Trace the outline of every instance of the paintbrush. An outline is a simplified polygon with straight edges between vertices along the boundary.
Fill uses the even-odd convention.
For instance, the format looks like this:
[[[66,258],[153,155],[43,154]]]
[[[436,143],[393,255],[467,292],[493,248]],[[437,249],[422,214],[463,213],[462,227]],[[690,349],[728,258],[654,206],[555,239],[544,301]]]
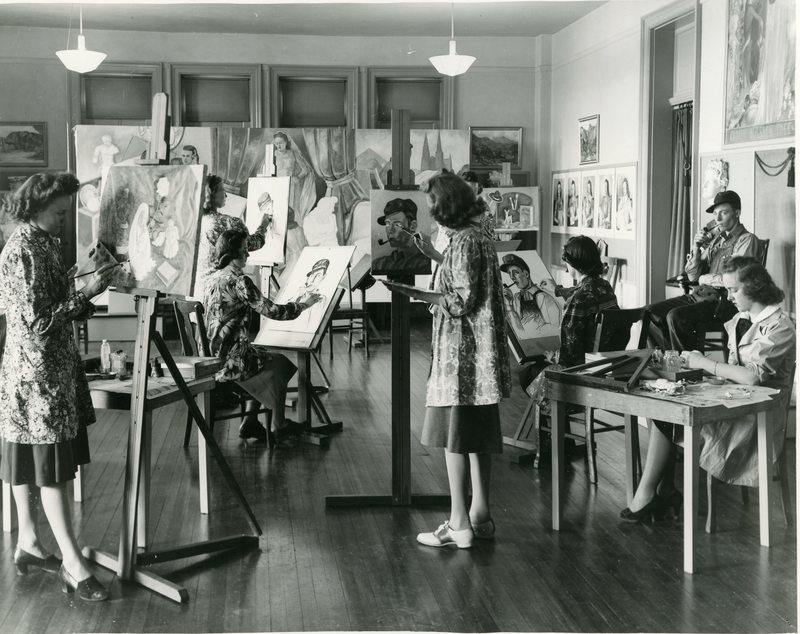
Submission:
[[[90,271],[82,273],[71,278],[72,279],[77,279],[90,274],[97,272],[99,269],[95,269]],[[122,262],[116,262],[109,268],[113,268],[122,264]]]

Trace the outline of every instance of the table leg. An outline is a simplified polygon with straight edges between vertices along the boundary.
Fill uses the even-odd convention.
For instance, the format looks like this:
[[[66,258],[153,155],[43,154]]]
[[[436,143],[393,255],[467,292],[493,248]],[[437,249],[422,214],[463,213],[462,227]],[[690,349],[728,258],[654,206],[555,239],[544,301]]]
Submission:
[[[3,532],[9,533],[12,532],[12,493],[10,484],[2,481],[2,509],[3,515],[2,526]]]
[[[695,527],[698,499],[698,492],[699,428],[692,426],[684,426],[684,571],[690,574],[694,573],[694,549]]]
[[[626,490],[627,506],[631,505],[636,489],[636,468],[637,458],[635,454],[638,449],[638,422],[637,417],[627,414],[624,416],[625,438],[626,468]]]
[[[142,461],[140,475],[140,486],[138,496],[137,519],[136,527],[137,539],[137,547],[146,549],[147,543],[149,499],[151,460],[152,424],[152,413],[148,411],[145,415],[142,433],[143,434]]]
[[[209,514],[208,466],[208,461],[207,446],[205,438],[198,430],[197,436],[198,442],[198,466],[199,472],[198,476],[200,505],[200,514]],[[207,422],[211,409],[211,393],[207,391],[198,395],[195,399],[203,417]]]
[[[772,480],[771,474],[772,470],[772,456],[773,452],[772,441],[772,425],[766,411],[760,411],[757,416],[758,452],[759,505],[760,537],[760,542],[762,546],[770,547],[770,491]]]
[[[82,481],[83,471],[85,467],[82,465],[78,465],[75,477],[73,483],[73,500],[76,502],[83,502],[83,486]]]
[[[552,524],[554,530],[560,530],[562,515],[562,493],[564,476],[563,472],[564,466],[564,443],[565,421],[565,404],[556,400],[551,400],[551,463],[552,485]]]

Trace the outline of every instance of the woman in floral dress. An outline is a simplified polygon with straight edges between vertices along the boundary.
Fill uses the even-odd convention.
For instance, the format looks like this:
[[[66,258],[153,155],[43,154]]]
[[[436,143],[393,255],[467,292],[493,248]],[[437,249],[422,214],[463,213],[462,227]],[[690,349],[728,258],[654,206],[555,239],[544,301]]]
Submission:
[[[215,175],[209,175],[207,179],[207,189],[206,200],[201,221],[200,238],[198,249],[197,267],[193,295],[198,298],[203,298],[206,278],[215,271],[215,251],[217,240],[226,230],[235,229],[247,233],[247,229],[243,221],[238,218],[224,214],[218,211],[225,203],[227,195],[223,187],[222,179]],[[259,227],[248,237],[247,242],[248,251],[256,251],[264,246],[266,233],[271,224],[272,218],[265,215]]]
[[[82,600],[95,601],[107,599],[108,591],[93,577],[80,551],[72,528],[66,492],[66,481],[73,479],[78,465],[90,462],[86,426],[95,420],[89,389],[72,331],[72,321],[89,318],[94,309],[89,300],[104,290],[111,279],[112,264],[99,268],[80,292],[75,291],[60,255],[60,244],[56,236],[61,233],[65,215],[74,208],[73,197],[80,183],[71,173],[32,175],[6,202],[8,212],[20,222],[0,256],[0,310],[9,320],[6,345],[0,376],[0,478],[12,487],[18,513],[19,531],[14,560],[19,574],[24,574],[31,566],[60,575],[65,591],[75,591]],[[35,487],[39,489],[42,505],[64,561],[45,551],[38,534]]]
[[[294,320],[303,311],[322,299],[321,295],[313,293],[300,302],[292,302],[282,305],[274,303],[262,295],[251,279],[241,271],[246,264],[249,246],[247,232],[233,229],[223,232],[217,243],[215,253],[215,271],[207,277],[203,301],[206,311],[207,333],[212,354],[223,359],[224,364],[215,377],[218,382],[234,381],[254,398],[246,404],[248,413],[240,426],[240,437],[266,441],[268,434],[252,412],[257,411],[259,402],[272,410],[272,434],[285,434],[297,429],[285,424],[284,407],[288,382],[297,370],[294,364],[282,354],[269,354],[253,345],[247,335],[251,309],[274,320]]]
[[[454,173],[442,173],[434,176],[426,183],[433,218],[451,232],[450,241],[436,274],[433,292],[387,284],[393,290],[430,302],[434,307],[431,369],[427,385],[426,412],[421,441],[426,446],[444,448],[451,494],[450,518],[432,532],[417,535],[418,543],[435,547],[454,545],[460,548],[471,547],[475,538],[491,539],[495,534],[489,506],[491,454],[502,452],[502,436],[498,406],[500,399],[510,394],[510,373],[500,272],[493,242],[485,233],[481,221],[483,210],[470,186]],[[472,488],[472,503],[467,507],[467,476],[469,472]]]

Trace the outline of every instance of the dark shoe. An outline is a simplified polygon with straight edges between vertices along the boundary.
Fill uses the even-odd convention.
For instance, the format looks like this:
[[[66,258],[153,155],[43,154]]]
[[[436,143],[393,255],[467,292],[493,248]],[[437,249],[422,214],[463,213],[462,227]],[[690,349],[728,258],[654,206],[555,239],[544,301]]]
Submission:
[[[18,547],[14,554],[14,563],[18,575],[23,575],[27,574],[29,566],[36,567],[48,573],[57,573],[62,563],[60,559],[51,553],[45,558],[41,558],[30,553]]]
[[[305,429],[302,424],[286,419],[285,424],[280,428],[273,432],[274,436],[275,442],[280,442],[288,437],[301,435]]]
[[[656,495],[643,507],[639,510],[634,512],[627,507],[620,512],[620,519],[629,522],[650,522],[655,520],[663,511],[662,500]]]
[[[677,490],[675,489],[665,495],[660,492],[656,494],[662,513],[669,513],[676,518],[679,515],[682,504],[682,494]]]
[[[245,440],[250,439],[254,439],[258,442],[265,443],[268,441],[267,430],[259,423],[255,420],[245,420],[239,428],[239,437]]]
[[[81,600],[89,602],[97,602],[107,600],[110,592],[92,575],[82,581],[78,582],[66,571],[62,565],[59,570],[58,573],[62,583],[62,590],[65,594],[74,592]]]

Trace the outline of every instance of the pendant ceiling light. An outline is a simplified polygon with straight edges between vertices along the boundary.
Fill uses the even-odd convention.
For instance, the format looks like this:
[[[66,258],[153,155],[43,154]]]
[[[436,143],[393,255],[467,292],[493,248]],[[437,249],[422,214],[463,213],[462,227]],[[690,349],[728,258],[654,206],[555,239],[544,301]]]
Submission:
[[[451,37],[449,43],[449,51],[447,55],[442,55],[430,57],[429,60],[439,73],[450,76],[456,76],[465,73],[477,58],[467,55],[461,55],[456,53],[456,42],[454,36],[454,31],[453,2],[451,2]]]
[[[87,50],[82,25],[82,6],[79,5],[80,24],[78,38],[78,48],[57,51],[56,54],[67,69],[79,73],[83,73],[90,72],[96,69],[107,56],[105,53],[95,51]]]

